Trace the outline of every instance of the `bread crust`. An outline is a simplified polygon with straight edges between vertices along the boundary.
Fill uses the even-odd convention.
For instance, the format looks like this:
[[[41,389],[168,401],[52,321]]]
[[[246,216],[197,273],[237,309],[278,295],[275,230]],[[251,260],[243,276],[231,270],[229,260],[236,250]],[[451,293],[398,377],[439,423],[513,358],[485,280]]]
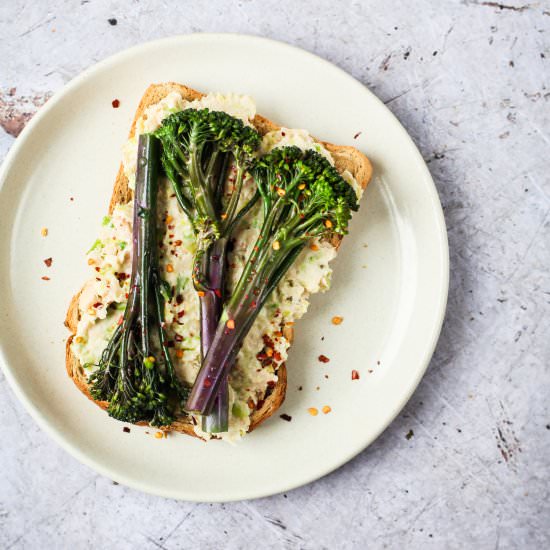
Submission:
[[[66,368],[68,374],[80,391],[104,410],[109,406],[107,402],[94,400],[90,393],[85,372],[71,349],[71,344],[76,332],[79,319],[78,304],[81,290],[72,298],[66,315],[65,324],[71,333],[66,342]],[[372,177],[372,167],[368,158],[354,147],[336,145],[319,140],[334,158],[336,168],[341,172],[347,170],[353,175],[360,186],[365,189]],[[128,137],[134,137],[137,122],[149,106],[157,103],[172,92],[179,92],[185,100],[191,101],[202,98],[204,94],[179,83],[170,82],[150,85],[143,95],[135,114]],[[271,392],[265,399],[263,405],[252,413],[249,431],[253,430],[275,413],[284,401],[287,385],[287,373],[285,364],[282,364],[277,371],[278,379],[277,383]],[[112,213],[116,205],[129,202],[133,197],[121,162],[116,178],[109,206],[109,213]],[[159,429],[166,431],[174,431],[192,436],[199,437],[194,431],[192,422],[187,418],[179,418],[170,425]],[[256,115],[252,123],[261,135],[274,130],[278,130],[280,126],[260,115]],[[285,335],[292,342],[293,333],[291,327],[284,327]],[[332,244],[339,246],[342,238],[336,237]]]

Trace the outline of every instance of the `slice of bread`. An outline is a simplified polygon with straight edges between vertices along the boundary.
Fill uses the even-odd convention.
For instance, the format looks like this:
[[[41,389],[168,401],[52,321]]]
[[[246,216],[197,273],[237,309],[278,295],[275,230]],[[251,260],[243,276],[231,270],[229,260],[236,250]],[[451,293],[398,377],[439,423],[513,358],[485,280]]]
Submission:
[[[340,146],[320,141],[333,157],[337,169],[341,172],[347,170],[353,175],[360,186],[365,189],[371,178],[372,168],[367,157],[356,149],[349,146]],[[72,298],[66,317],[65,324],[71,332],[66,344],[66,369],[75,384],[89,399],[93,400],[90,394],[86,375],[84,369],[72,352],[71,343],[76,333],[79,319],[79,292]],[[137,109],[129,134],[130,138],[134,136],[136,123],[148,107],[157,103],[172,92],[179,92],[184,99],[190,101],[201,98],[204,94],[180,84],[170,82],[150,85],[144,94]],[[251,414],[250,432],[275,413],[284,400],[287,384],[287,375],[284,363],[278,370],[278,382],[266,397],[262,406]],[[109,207],[110,214],[117,204],[123,204],[132,200],[133,196],[121,163],[116,179]],[[185,416],[162,429],[166,431],[175,431],[198,437],[190,420]],[[274,130],[278,130],[280,126],[257,114],[252,122],[261,135]],[[286,337],[292,342],[292,327],[281,327]],[[106,409],[109,403],[102,401],[95,401],[101,408]],[[337,247],[341,242],[337,237],[333,244]]]

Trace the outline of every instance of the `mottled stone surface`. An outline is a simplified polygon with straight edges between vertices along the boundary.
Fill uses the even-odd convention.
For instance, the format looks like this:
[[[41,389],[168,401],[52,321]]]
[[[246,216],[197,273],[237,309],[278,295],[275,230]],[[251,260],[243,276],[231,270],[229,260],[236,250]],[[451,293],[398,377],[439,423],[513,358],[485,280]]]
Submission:
[[[144,549],[213,548],[550,548],[550,372],[550,230],[550,3],[542,1],[503,0],[504,4],[474,0],[405,2],[398,0],[297,2],[290,0],[128,1],[89,0],[28,2],[16,0],[0,4],[0,160],[36,107],[86,67],[129,46],[162,36],[201,31],[226,31],[258,34],[293,43],[331,60],[370,87],[402,121],[418,145],[434,176],[445,211],[451,251],[451,283],[447,318],[431,367],[408,405],[383,435],[356,459],[323,480],[286,494],[255,501],[221,505],[182,503],[145,495],[112,483],[78,463],[37,428],[0,375],[0,548],[137,548]]]

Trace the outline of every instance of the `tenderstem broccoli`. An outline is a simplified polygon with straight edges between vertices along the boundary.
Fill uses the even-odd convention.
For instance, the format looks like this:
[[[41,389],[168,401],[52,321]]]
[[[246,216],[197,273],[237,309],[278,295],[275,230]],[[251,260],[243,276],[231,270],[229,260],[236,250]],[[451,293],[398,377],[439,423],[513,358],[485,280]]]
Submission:
[[[150,135],[141,135],[139,139],[136,181],[134,196],[132,268],[128,301],[123,315],[100,359],[97,370],[90,376],[90,391],[93,399],[108,401],[108,414],[119,420],[134,423],[140,421],[146,421],[155,426],[169,425],[173,420],[177,403],[183,402],[188,390],[179,382],[169,353],[164,325],[164,283],[160,276],[157,238],[157,203],[159,160],[159,144],[157,139]]]
[[[190,221],[197,239],[197,248],[193,264],[192,279],[200,301],[201,329],[201,355],[206,357],[216,331],[224,299],[227,247],[232,232],[238,223],[260,197],[258,192],[245,200],[242,196],[243,185],[260,143],[259,134],[240,120],[226,113],[208,110],[187,109],[168,116],[155,133],[162,143],[162,166],[171,183],[180,206]],[[228,393],[227,378],[218,384],[216,401],[211,414],[203,416],[203,430],[210,432],[222,432],[228,429]]]
[[[312,150],[303,151],[295,146],[275,149],[257,161],[251,171],[261,197],[263,220],[259,235],[248,258],[234,292],[228,300],[223,310],[212,341],[186,404],[186,410],[207,415],[213,408],[219,387],[224,385],[242,343],[259,312],[272,292],[306,245],[312,238],[327,239],[347,233],[351,212],[358,209],[357,197],[354,190],[328,161],[325,157]]]

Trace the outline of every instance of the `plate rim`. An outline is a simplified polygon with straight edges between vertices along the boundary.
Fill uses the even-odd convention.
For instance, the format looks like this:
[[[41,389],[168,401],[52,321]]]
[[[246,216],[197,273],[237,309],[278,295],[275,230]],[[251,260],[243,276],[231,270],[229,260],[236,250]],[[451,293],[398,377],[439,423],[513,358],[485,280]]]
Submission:
[[[278,40],[250,34],[238,33],[192,33],[170,36],[141,43],[115,53],[85,69],[56,92],[28,123],[10,148],[0,168],[0,194],[13,164],[29,137],[42,120],[65,96],[99,71],[128,57],[137,56],[143,51],[170,42],[202,40],[221,40],[261,42],[273,47],[285,49],[291,53],[308,56],[325,66],[340,73],[350,86],[361,87],[393,120],[398,130],[408,142],[419,167],[430,184],[426,187],[433,202],[441,262],[439,266],[441,291],[437,310],[429,341],[425,347],[422,359],[417,368],[414,380],[387,417],[365,442],[329,466],[309,476],[304,476],[300,482],[283,483],[276,491],[263,490],[245,491],[241,495],[206,499],[184,495],[180,490],[164,491],[130,476],[119,475],[102,463],[91,458],[59,428],[45,419],[30,398],[16,381],[6,357],[0,337],[0,366],[11,389],[40,428],[77,460],[102,475],[137,490],[158,496],[196,502],[228,502],[260,498],[281,493],[306,485],[335,471],[365,450],[387,429],[415,392],[429,365],[441,333],[446,313],[450,278],[448,237],[445,220],[437,188],[430,172],[418,148],[405,128],[389,108],[365,85],[337,65],[303,48]]]

